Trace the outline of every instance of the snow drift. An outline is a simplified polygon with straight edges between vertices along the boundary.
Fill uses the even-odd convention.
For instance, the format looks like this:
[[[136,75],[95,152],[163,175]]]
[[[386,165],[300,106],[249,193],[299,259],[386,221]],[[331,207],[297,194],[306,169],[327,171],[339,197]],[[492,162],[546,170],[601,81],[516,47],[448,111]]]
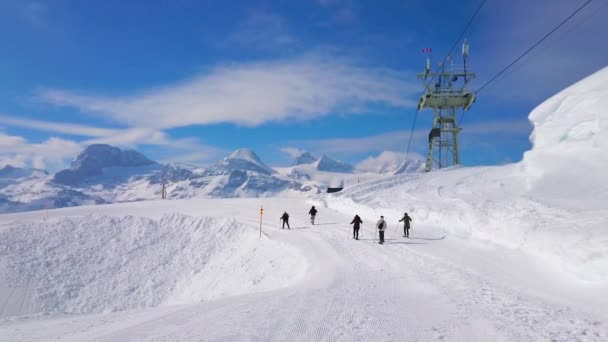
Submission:
[[[248,227],[231,219],[204,217],[200,218],[178,214],[164,215],[160,220],[133,216],[115,217],[100,215],[57,219],[44,222],[15,222],[0,230],[0,304],[0,318],[4,317],[45,313],[91,313],[122,310],[170,304],[183,304],[240,294],[270,290],[287,286],[299,280],[306,270],[306,261],[295,251],[278,242],[264,238],[260,241],[253,227]]]
[[[608,207],[608,185],[604,178],[608,170],[608,66],[594,74],[575,84],[549,99],[532,111],[529,117],[534,126],[534,131],[531,137],[533,148],[524,154],[523,166],[529,180],[530,194],[541,197],[545,201],[579,209],[604,208]]]

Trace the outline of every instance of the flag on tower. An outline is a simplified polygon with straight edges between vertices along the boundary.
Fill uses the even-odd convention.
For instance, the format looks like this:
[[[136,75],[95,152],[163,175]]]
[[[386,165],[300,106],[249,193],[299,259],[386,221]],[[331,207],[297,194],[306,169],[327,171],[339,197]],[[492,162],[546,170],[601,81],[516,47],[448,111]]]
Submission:
[[[430,48],[424,48],[423,50],[422,48],[422,53],[429,53],[433,50]]]

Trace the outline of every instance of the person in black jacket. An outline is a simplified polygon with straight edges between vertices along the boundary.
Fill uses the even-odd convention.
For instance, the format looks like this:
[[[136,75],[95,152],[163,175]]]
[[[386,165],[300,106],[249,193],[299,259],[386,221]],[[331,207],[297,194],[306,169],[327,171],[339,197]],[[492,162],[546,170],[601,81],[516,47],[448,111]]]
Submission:
[[[315,222],[315,216],[316,218],[317,211],[315,207],[316,206],[312,206],[312,207],[309,212],[309,213],[311,216],[311,222],[313,226],[315,224],[314,220]]]
[[[280,219],[281,220],[283,221],[282,229],[284,229],[285,225],[286,223],[289,230],[290,229],[289,222],[289,214],[286,212],[284,212]]]
[[[409,237],[410,221],[412,221],[411,217],[406,213],[405,213],[403,217],[399,222],[404,222],[404,237],[410,238]]]
[[[362,224],[363,223],[359,215],[355,215],[354,219],[351,222],[352,225],[353,223],[353,239],[359,240],[358,239],[360,224]]]

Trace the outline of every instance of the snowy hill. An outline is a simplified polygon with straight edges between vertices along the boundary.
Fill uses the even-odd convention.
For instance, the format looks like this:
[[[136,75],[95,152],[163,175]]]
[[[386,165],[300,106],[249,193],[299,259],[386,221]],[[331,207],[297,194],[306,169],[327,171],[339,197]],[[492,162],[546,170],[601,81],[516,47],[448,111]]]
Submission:
[[[318,171],[330,172],[343,173],[353,173],[354,167],[348,164],[341,161],[335,160],[325,155],[321,155],[323,156],[317,160],[315,164]]]

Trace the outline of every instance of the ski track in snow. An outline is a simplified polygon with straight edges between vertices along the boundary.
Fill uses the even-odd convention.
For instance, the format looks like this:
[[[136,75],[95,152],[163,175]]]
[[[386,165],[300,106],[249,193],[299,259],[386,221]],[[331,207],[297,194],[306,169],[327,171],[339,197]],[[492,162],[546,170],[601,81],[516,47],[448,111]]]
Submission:
[[[278,223],[270,220],[285,208],[294,216],[299,212],[307,212],[308,204],[301,200],[265,199],[265,206],[270,222],[265,224],[264,232],[268,239],[291,245],[305,256],[310,267],[305,277],[294,285],[269,292],[225,296],[199,303],[180,305],[160,305],[156,302],[138,308],[135,304],[121,308],[130,310],[86,315],[62,314],[40,315],[30,311],[28,316],[10,317],[0,322],[0,341],[110,341],[125,340],[164,341],[489,341],[602,341],[608,339],[606,318],[579,307],[568,306],[523,290],[515,283],[503,283],[466,266],[437,255],[433,251],[446,241],[439,236],[433,237],[432,230],[417,226],[410,239],[401,238],[390,225],[385,246],[377,245],[372,219],[365,217],[359,241],[353,240],[349,216],[323,207],[319,216],[320,224],[310,227],[305,216],[290,222],[295,229],[277,230]],[[197,204],[218,203],[216,208],[195,205],[198,216],[216,210],[227,217],[235,217],[226,208],[236,206],[240,212],[259,210],[258,200],[230,200],[219,202],[212,201]],[[193,214],[185,202],[166,201],[173,211],[181,210],[185,214]],[[141,204],[128,210],[133,215],[144,214],[153,205]],[[245,216],[237,216],[241,224],[255,227],[255,215]],[[114,212],[119,206],[101,206],[98,215]],[[26,294],[19,310],[27,314],[26,302],[31,300],[32,293]],[[223,286],[211,283],[201,283],[200,292],[209,291],[208,286]],[[120,302],[131,303],[134,293],[126,295]],[[41,286],[31,285],[25,286],[27,293]],[[79,213],[78,208],[55,214]],[[196,289],[189,288],[183,295],[191,295]],[[155,210],[154,216],[163,214]],[[249,234],[258,234],[254,229]]]

